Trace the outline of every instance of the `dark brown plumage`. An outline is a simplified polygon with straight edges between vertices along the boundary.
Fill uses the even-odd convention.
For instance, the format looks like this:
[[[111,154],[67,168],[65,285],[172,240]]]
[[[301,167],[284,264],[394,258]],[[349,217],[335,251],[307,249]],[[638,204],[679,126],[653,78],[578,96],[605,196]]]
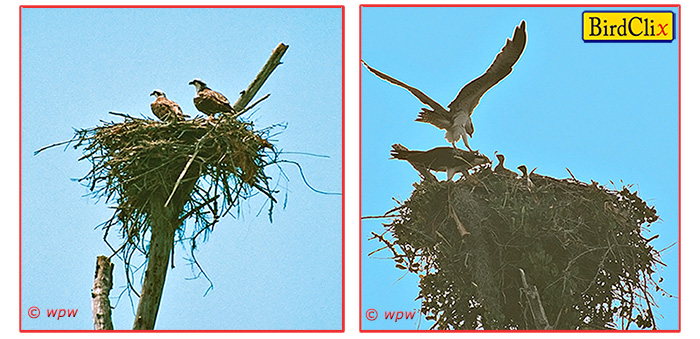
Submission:
[[[156,96],[155,101],[151,105],[151,109],[154,115],[164,122],[183,121],[189,116],[185,115],[178,104],[171,100],[167,99],[164,92],[156,89],[149,95]]]
[[[451,147],[437,147],[427,151],[413,151],[400,144],[394,144],[390,154],[395,159],[406,160],[419,170],[423,174],[419,168],[423,168],[429,170],[447,173],[448,180],[451,180],[457,172],[462,172],[465,176],[468,170],[483,164],[489,163],[489,159],[477,152],[473,152]]]
[[[496,156],[499,162],[498,163],[494,170],[496,172],[506,171],[505,166],[504,168],[505,156],[501,154],[496,154]]]
[[[235,113],[235,112],[227,98],[222,94],[212,90],[200,79],[194,79],[189,84],[195,86],[197,91],[196,95],[193,100],[196,108],[207,115],[212,116],[218,113]]]
[[[506,176],[510,178],[514,178],[518,177],[518,174],[506,168],[505,167],[505,156],[502,154],[496,153],[495,155],[498,161],[497,165],[493,170],[495,174],[500,175]]]
[[[512,68],[519,59],[526,45],[526,24],[524,20],[515,28],[512,39],[507,39],[504,46],[485,73],[470,82],[462,88],[454,100],[445,108],[421,91],[373,68],[363,61],[362,62],[367,68],[371,72],[382,79],[404,88],[430,108],[422,108],[416,121],[428,123],[438,128],[446,130],[445,137],[454,147],[456,142],[463,138],[465,146],[470,150],[467,139],[467,135],[472,136],[474,129],[471,119],[471,114],[478,104],[482,96],[490,89],[512,72]]]

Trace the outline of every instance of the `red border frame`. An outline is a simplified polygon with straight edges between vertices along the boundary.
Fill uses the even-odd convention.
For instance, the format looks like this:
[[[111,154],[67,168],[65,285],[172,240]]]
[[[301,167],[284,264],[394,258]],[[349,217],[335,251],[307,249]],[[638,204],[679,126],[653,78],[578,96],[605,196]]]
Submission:
[[[375,7],[389,8],[394,7],[512,7],[545,7],[549,8],[566,7],[585,7],[589,8],[600,7],[675,7],[678,11],[677,22],[679,62],[678,77],[678,147],[678,172],[679,176],[678,183],[679,193],[678,216],[679,220],[678,231],[678,270],[679,274],[678,285],[678,330],[622,330],[616,331],[600,330],[480,330],[366,330],[362,328],[363,321],[362,294],[362,201],[362,87],[362,67],[358,67],[358,87],[360,104],[359,121],[359,131],[358,135],[360,143],[359,148],[359,208],[358,222],[359,226],[359,265],[360,269],[359,276],[359,329],[361,333],[411,333],[444,332],[452,333],[465,332],[488,332],[519,333],[524,332],[547,333],[606,333],[629,332],[658,333],[680,333],[681,329],[681,23],[681,4],[547,4],[437,4],[433,5],[425,4],[360,4],[359,9],[359,50],[358,65],[362,57],[362,7],[370,8]]]
[[[122,332],[131,333],[345,333],[345,327],[345,202],[345,91],[345,5],[316,5],[256,5],[244,6],[228,5],[198,6],[176,5],[172,6],[164,5],[146,5],[142,6],[128,5],[19,5],[19,12],[19,286],[18,305],[19,313],[19,333],[95,333],[99,332],[116,333]],[[22,151],[22,87],[22,38],[21,34],[22,22],[22,8],[341,8],[342,26],[342,86],[342,100],[342,134],[341,138],[342,146],[342,197],[341,201],[342,227],[341,245],[342,251],[342,292],[341,309],[342,324],[340,330],[112,330],[108,331],[88,330],[22,330],[22,296],[21,292],[22,272],[21,252],[22,248],[22,207],[21,203],[22,189],[21,171],[22,167],[22,161],[21,157]]]

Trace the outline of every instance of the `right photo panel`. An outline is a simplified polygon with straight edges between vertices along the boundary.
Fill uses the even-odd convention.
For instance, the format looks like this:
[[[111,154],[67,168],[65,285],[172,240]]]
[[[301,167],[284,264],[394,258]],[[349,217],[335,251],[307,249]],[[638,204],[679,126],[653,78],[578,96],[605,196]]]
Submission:
[[[361,164],[360,317],[361,331],[423,331],[484,330],[577,331],[642,330],[679,332],[680,278],[680,5],[646,7],[554,6],[386,6],[364,5],[360,7]]]

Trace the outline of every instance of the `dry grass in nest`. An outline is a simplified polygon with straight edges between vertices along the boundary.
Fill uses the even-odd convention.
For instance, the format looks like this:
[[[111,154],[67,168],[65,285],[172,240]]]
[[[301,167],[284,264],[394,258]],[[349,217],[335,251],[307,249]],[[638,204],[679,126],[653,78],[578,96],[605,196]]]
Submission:
[[[279,154],[267,139],[276,126],[256,131],[252,123],[241,121],[226,115],[211,121],[201,118],[169,123],[117,114],[125,118],[123,122],[106,122],[101,126],[76,131],[76,148],[83,148],[85,155],[79,160],[88,160],[92,165],[90,172],[80,180],[85,183],[96,197],[116,202],[114,216],[104,224],[106,238],[111,226],[120,225],[126,248],[139,248],[144,254],[147,246],[142,241],[150,227],[149,215],[152,208],[161,208],[164,202],[182,211],[180,218],[181,222],[190,217],[194,217],[196,228],[194,237],[210,229],[222,217],[238,206],[240,201],[258,193],[264,194],[269,200],[269,214],[271,219],[273,205],[276,201],[273,195],[277,191],[270,187],[270,178],[265,175],[265,167],[277,163]]]
[[[653,310],[656,305],[649,292],[652,288],[659,290],[661,286],[651,277],[661,263],[659,251],[648,243],[656,237],[645,238],[641,232],[658,219],[655,209],[649,206],[625,185],[619,192],[594,183],[588,184],[572,179],[563,180],[531,174],[532,186],[511,171],[494,172],[487,166],[456,182],[436,182],[424,181],[417,183],[411,197],[392,211],[393,222],[384,225],[391,236],[373,234],[392,254],[398,268],[421,275],[419,298],[422,302],[422,311],[437,329],[537,329],[523,292],[519,269],[526,271],[528,284],[537,286],[545,312],[555,329],[604,329],[629,326],[632,322],[642,328],[655,328]]]

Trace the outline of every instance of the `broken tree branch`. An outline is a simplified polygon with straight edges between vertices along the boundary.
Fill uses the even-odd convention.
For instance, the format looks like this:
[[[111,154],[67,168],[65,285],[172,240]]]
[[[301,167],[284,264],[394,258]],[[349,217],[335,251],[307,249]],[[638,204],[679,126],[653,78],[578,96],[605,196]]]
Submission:
[[[107,257],[103,256],[97,256],[96,269],[92,291],[92,308],[94,327],[95,330],[114,330],[111,316],[111,307],[109,299],[109,294],[112,288],[113,265]]]
[[[236,112],[241,112],[253,98],[261,87],[277,66],[281,64],[280,60],[289,46],[281,43],[273,50],[273,51],[271,56],[253,81],[234,104],[233,107]]]

